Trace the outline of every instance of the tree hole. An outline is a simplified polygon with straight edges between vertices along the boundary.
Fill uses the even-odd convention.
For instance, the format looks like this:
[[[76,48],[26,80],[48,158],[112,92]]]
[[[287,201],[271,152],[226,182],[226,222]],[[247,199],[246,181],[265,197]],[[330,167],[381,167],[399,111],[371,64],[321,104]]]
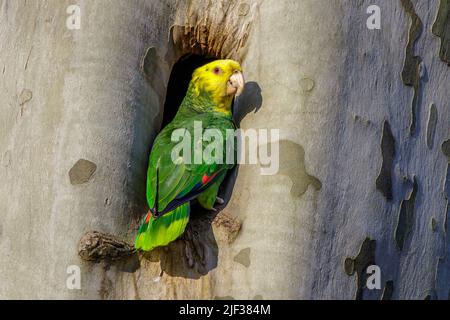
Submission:
[[[187,54],[180,58],[174,65],[171,72],[168,83],[166,96],[164,104],[163,118],[162,122],[161,129],[165,127],[175,116],[187,91],[193,72],[196,68],[218,59],[214,57],[207,57],[195,54]]]

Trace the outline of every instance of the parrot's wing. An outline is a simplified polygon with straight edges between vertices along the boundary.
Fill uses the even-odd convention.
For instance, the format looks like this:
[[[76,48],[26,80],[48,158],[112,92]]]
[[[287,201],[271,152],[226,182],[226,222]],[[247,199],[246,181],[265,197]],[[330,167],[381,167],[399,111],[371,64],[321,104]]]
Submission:
[[[174,199],[168,203],[166,207],[162,210],[157,211],[156,216],[160,216],[175,209],[180,206],[196,198],[201,194],[202,194],[212,185],[217,181],[222,180],[225,175],[227,170],[222,170],[216,173],[211,176],[204,175],[202,178],[203,181],[197,183],[191,190],[186,193],[185,190],[179,195]],[[208,180],[208,182],[203,182],[204,180]]]
[[[200,164],[186,164],[181,157],[178,161],[173,161],[171,155],[176,144],[170,140],[173,127],[168,126],[160,133],[155,141],[151,154],[147,177],[147,198],[150,208],[157,211],[153,213],[158,216],[168,212],[174,209],[178,206],[193,199],[208,188],[213,183],[225,175],[230,166],[226,164],[208,163],[204,161]],[[197,142],[192,137],[192,145]]]

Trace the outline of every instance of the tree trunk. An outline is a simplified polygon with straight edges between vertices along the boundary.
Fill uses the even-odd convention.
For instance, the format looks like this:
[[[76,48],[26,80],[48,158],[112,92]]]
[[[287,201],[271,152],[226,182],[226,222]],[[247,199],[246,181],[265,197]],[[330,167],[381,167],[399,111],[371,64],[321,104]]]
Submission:
[[[368,0],[320,0],[284,1],[267,0],[187,1],[75,1],[81,10],[80,30],[67,28],[67,8],[73,1],[0,1],[0,121],[0,213],[0,298],[232,299],[399,299],[448,298],[450,294],[450,242],[447,226],[450,193],[449,92],[450,0],[395,0],[381,3],[381,30],[366,27]],[[272,149],[279,142],[280,168],[276,175],[260,175],[260,165],[240,165],[229,204],[217,215],[193,212],[186,234],[168,247],[116,261],[84,261],[78,254],[78,242],[86,231],[95,230],[114,235],[132,244],[141,218],[146,213],[145,184],[148,156],[152,142],[162,123],[167,84],[172,67],[182,56],[192,53],[207,57],[234,58],[242,63],[248,85],[237,106],[241,128],[280,129],[279,141],[271,141]],[[367,266],[380,266],[381,289],[366,289]],[[81,267],[80,290],[66,285],[72,265]]]

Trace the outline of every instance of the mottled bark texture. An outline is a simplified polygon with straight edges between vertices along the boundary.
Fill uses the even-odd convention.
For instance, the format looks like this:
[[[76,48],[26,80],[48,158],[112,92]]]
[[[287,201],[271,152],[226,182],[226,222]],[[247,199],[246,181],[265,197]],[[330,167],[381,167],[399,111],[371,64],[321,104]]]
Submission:
[[[381,31],[366,28],[368,0],[284,0],[162,1],[146,0],[50,1],[0,0],[0,257],[0,298],[209,299],[217,298],[364,299],[449,298],[450,284],[450,240],[448,230],[450,192],[449,53],[450,25],[448,0],[413,0],[377,1],[381,9]],[[145,182],[149,148],[161,125],[166,89],[171,69],[178,59],[189,52],[217,58],[232,57],[242,63],[249,86],[237,106],[241,128],[280,129],[280,169],[277,175],[261,176],[259,165],[241,165],[227,207],[217,214],[195,211],[182,239],[148,254],[134,253],[128,245],[133,242],[141,218],[146,213]],[[365,269],[372,263],[381,267],[382,289],[367,290]],[[81,10],[81,30],[66,29],[66,7],[77,3]],[[81,290],[66,288],[67,267],[74,264],[81,267]]]

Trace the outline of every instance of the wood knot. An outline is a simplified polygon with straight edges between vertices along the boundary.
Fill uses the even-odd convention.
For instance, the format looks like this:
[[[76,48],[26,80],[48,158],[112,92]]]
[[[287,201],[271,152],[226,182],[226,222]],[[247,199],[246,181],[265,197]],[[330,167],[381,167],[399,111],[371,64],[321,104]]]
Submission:
[[[224,241],[230,245],[236,238],[241,228],[241,221],[226,212],[223,211],[216,215],[212,223],[213,228],[218,239]]]
[[[78,251],[79,256],[84,260],[93,262],[108,261],[116,261],[124,259],[134,255],[136,251],[133,246],[115,236],[95,231],[87,231],[82,237],[79,242]]]

